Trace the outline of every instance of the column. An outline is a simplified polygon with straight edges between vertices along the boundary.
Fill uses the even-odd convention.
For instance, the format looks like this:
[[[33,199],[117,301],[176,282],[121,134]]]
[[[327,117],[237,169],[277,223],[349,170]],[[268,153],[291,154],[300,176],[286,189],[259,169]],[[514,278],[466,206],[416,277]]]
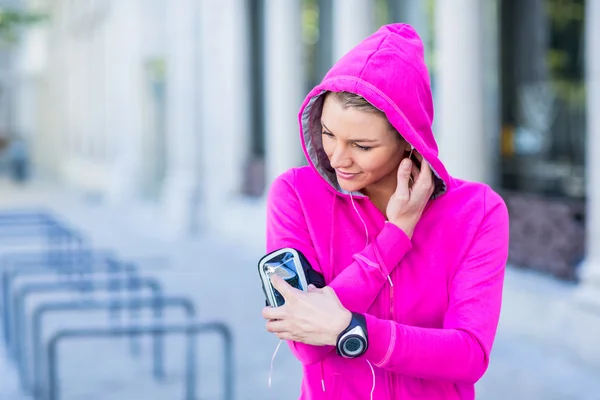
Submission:
[[[580,294],[583,300],[600,308],[600,160],[598,156],[600,150],[600,115],[598,111],[600,107],[600,24],[586,23],[585,40],[586,45],[585,52],[586,63],[587,125],[586,186],[587,190],[586,231],[586,257],[581,278],[582,283]],[[600,16],[600,1],[586,1],[585,21],[597,21]]]
[[[15,68],[13,84],[14,95],[13,98],[13,114],[11,130],[15,133],[29,142],[29,144],[33,144],[38,138],[33,139],[37,128],[36,122],[38,114],[37,104],[39,85],[36,85],[36,81],[46,72],[46,55],[44,41],[47,34],[47,29],[40,27],[33,27],[26,31],[23,37],[23,43],[18,51],[15,52],[15,63],[19,67]]]
[[[119,146],[115,138],[115,133],[119,129],[117,120],[119,104],[117,95],[120,78],[121,65],[114,60],[118,60],[123,52],[121,48],[122,43],[116,39],[119,37],[118,17],[116,14],[120,6],[115,2],[110,2],[107,19],[103,27],[104,33],[104,53],[105,57],[104,76],[104,89],[105,113],[106,117],[104,122],[105,130],[103,150],[105,162],[110,170],[116,161]]]
[[[396,22],[408,23],[414,28],[425,43],[428,41],[429,25],[427,17],[427,3],[422,0],[389,0],[389,8],[393,21]]]
[[[5,80],[2,92],[3,98],[9,100],[1,109],[7,113],[12,114],[12,118],[8,118],[8,130],[3,129],[3,133],[11,133],[17,135],[18,139],[23,139],[26,144],[19,153],[32,165],[36,165],[36,173],[41,169],[37,166],[42,166],[41,170],[46,174],[48,170],[48,160],[54,153],[51,149],[52,141],[47,141],[47,146],[40,146],[40,141],[46,139],[47,135],[39,135],[39,127],[43,127],[40,120],[41,111],[39,105],[43,96],[44,87],[39,82],[44,81],[47,75],[47,48],[45,44],[48,34],[48,26],[33,26],[25,30],[21,39],[21,45],[13,50],[13,67],[5,72]],[[32,9],[36,11],[40,8],[33,5]],[[30,168],[29,173],[34,172]]]
[[[111,12],[111,23],[114,29],[111,33],[113,45],[110,72],[113,77],[113,86],[111,92],[111,124],[113,128],[110,140],[114,155],[111,167],[110,179],[108,191],[108,199],[114,203],[127,202],[135,199],[138,192],[138,173],[140,161],[142,126],[142,70],[141,47],[141,26],[140,15],[142,15],[143,0],[130,0],[121,2],[114,2],[114,8]]]
[[[65,160],[63,168],[66,180],[78,187],[89,190],[97,190],[102,187],[102,180],[98,178],[97,170],[92,163],[91,150],[98,125],[94,119],[98,109],[97,104],[97,91],[96,86],[99,80],[97,60],[97,51],[94,41],[98,23],[94,18],[93,8],[96,3],[90,2],[89,3],[65,4],[68,17],[66,24],[66,33],[70,42],[68,99],[69,103],[67,117],[69,124],[72,151],[70,156]]]
[[[179,0],[166,5],[166,15],[167,41],[168,45],[166,67],[166,98],[167,174],[162,196],[166,226],[171,234],[178,236],[187,234],[193,230],[198,197],[198,161],[197,157],[199,150],[198,114],[200,110],[197,93],[199,86],[197,79],[197,44],[198,37],[196,28],[198,25],[197,0]]]
[[[319,0],[319,37],[317,45],[317,53],[315,58],[316,68],[316,79],[319,83],[332,66],[334,54],[333,53],[333,28],[332,24],[333,18],[333,0]]]
[[[51,33],[47,42],[49,62],[51,66],[49,70],[47,91],[41,106],[45,115],[48,120],[48,124],[40,128],[40,133],[55,144],[49,148],[55,150],[52,162],[52,172],[59,180],[65,180],[65,169],[66,161],[73,155],[73,141],[70,130],[69,119],[70,98],[72,91],[72,83],[73,79],[70,74],[72,67],[69,61],[72,60],[72,44],[68,35],[66,10],[64,2],[55,2],[51,7],[51,12],[55,15],[51,28]],[[55,99],[62,96],[63,101],[56,104]],[[51,51],[54,47],[57,51]]]
[[[483,182],[490,182],[490,153],[487,145],[485,117],[485,108],[482,33],[483,29],[482,18],[482,2],[478,0],[437,0],[435,29],[436,57],[437,70],[434,82],[437,120],[436,128],[441,158],[451,175],[461,179]]]
[[[35,98],[32,102],[35,109],[31,112],[35,119],[30,121],[32,137],[30,144],[30,154],[35,165],[34,175],[55,179],[59,177],[59,169],[65,157],[64,140],[63,141],[64,129],[58,128],[58,123],[64,114],[65,101],[56,102],[56,98],[60,95],[65,100],[65,86],[57,83],[63,81],[62,69],[57,68],[64,58],[66,44],[62,32],[62,25],[64,18],[58,5],[53,5],[50,10],[54,16],[51,23],[44,27],[39,28],[41,32],[39,44],[42,64],[39,79],[34,82],[35,88]],[[32,61],[24,61],[29,64]]]
[[[267,187],[279,174],[292,167],[300,165],[302,161],[301,143],[299,137],[299,128],[297,116],[305,93],[304,85],[305,77],[302,60],[302,48],[300,4],[299,0],[271,1],[265,8],[265,90],[266,114],[265,118],[266,132],[266,171]]]
[[[333,5],[333,47],[334,63],[360,42],[375,31],[373,3],[375,2],[371,0],[334,0]]]
[[[103,29],[104,19],[99,15],[99,20],[94,23],[94,30],[90,32],[91,38],[91,55],[92,65],[89,66],[91,87],[90,104],[92,107],[90,118],[90,130],[91,138],[88,146],[89,156],[95,164],[101,164],[102,161],[101,156],[100,145],[104,132],[104,121],[105,121],[103,96],[104,84],[103,80],[104,76],[104,67],[105,63],[104,54]]]
[[[73,33],[74,18],[71,11],[67,11],[69,18],[67,22],[67,34],[69,45],[69,51],[68,60],[70,64],[69,89],[69,105],[67,115],[69,134],[71,159],[80,157],[81,153],[81,137],[83,133],[81,129],[81,119],[82,115],[81,108],[81,96],[80,89],[82,85],[82,61],[82,53],[81,42]]]
[[[193,150],[200,152],[200,193],[202,205],[198,218],[204,230],[210,230],[223,224],[223,220],[228,216],[233,200],[237,199],[241,191],[243,169],[247,158],[250,128],[249,117],[249,51],[248,6],[246,0],[201,0],[200,5],[199,37],[200,87],[195,89],[200,93],[199,117],[200,147]],[[244,224],[243,219],[239,219],[238,224]]]

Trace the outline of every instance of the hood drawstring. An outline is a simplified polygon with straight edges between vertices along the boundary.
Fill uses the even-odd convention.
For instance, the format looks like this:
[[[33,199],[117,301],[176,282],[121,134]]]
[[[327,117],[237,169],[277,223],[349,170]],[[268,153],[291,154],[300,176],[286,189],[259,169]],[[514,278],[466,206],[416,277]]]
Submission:
[[[369,243],[369,236],[368,229],[366,223],[362,217],[355,204],[352,194],[350,194],[351,202],[353,207],[355,211],[362,223],[364,227],[365,231],[365,248]],[[284,340],[280,340],[276,347],[271,359],[270,370],[268,380],[268,387],[270,391],[272,384],[272,378],[274,366],[274,360],[283,341]],[[375,390],[376,384],[376,377],[374,369],[372,365],[369,360],[365,360],[369,366],[372,374],[372,379],[373,385],[370,394],[370,400],[373,400],[373,395]],[[325,382],[324,375],[324,365],[323,361],[320,362],[321,376],[321,383],[322,391],[326,392]],[[388,280],[391,286],[394,286],[389,275],[388,276]],[[332,230],[336,226],[332,222]],[[333,239],[333,230],[331,236]],[[330,249],[332,255],[333,253],[332,249]],[[333,255],[330,257],[332,257],[331,261],[333,261]],[[335,215],[334,211],[331,216]],[[334,205],[335,203],[335,196],[334,197]]]
[[[350,193],[351,202],[354,209],[359,218],[363,224],[365,231],[365,237],[366,241],[365,244],[364,248],[365,247],[368,245],[369,241],[369,235],[368,231],[367,226],[361,215],[358,210],[355,204],[352,193]]]
[[[359,218],[363,224],[365,231],[365,237],[366,241],[365,244],[365,248],[369,243],[369,235],[367,226],[356,206],[351,192],[350,194],[351,202],[354,209]],[[376,378],[374,369],[372,365],[369,360],[365,360],[369,366],[372,373],[372,381],[373,385],[370,394],[370,400],[373,400],[373,394],[375,390],[376,384]],[[389,275],[387,277],[389,282],[391,286],[394,286]]]
[[[334,262],[334,254],[333,247],[334,243],[335,227],[335,218],[336,212],[335,208],[336,204],[337,196],[333,196],[332,200],[331,221],[330,225],[332,230],[330,237],[330,246],[329,250],[330,254],[329,264],[331,268],[333,268]],[[326,393],[326,389],[324,375],[324,362],[323,359],[320,363],[321,377],[321,381],[322,391]]]
[[[366,223],[365,222],[361,215],[356,206],[351,192],[350,194],[351,202],[354,209],[359,218],[363,224],[363,225],[365,229],[365,238],[366,236],[365,248],[369,243],[369,235]],[[394,286],[392,281],[390,275],[387,275],[387,279],[391,287],[393,287]]]
[[[324,377],[324,368],[323,361],[320,362],[321,374],[321,381],[322,391],[325,392],[326,392]]]
[[[373,383],[370,395],[370,400],[373,400],[373,396],[375,389],[376,385],[376,381],[375,372],[373,367],[369,360],[366,360],[366,361],[370,368],[372,373],[372,381]]]

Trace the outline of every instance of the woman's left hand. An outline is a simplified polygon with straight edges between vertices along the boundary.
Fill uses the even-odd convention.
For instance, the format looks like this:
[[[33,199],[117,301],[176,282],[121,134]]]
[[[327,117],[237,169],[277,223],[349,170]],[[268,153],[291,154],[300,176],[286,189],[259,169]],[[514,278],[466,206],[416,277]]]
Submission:
[[[276,308],[270,307],[263,308],[262,316],[268,320],[266,327],[268,331],[276,334],[280,339],[294,341],[314,345],[335,345],[339,334],[349,325],[352,313],[343,307],[334,290],[328,286],[320,289],[310,285],[307,293],[290,286],[287,282],[277,275],[271,275],[271,281],[275,289],[279,291],[286,301],[284,305]]]

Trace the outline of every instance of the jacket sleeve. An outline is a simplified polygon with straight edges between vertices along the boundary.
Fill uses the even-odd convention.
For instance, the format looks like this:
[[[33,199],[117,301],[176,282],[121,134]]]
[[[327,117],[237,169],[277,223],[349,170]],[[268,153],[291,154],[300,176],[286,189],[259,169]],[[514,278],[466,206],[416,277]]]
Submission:
[[[402,230],[387,222],[384,227],[374,240],[360,252],[353,256],[353,262],[327,284],[334,289],[342,304],[351,311],[365,313],[369,308],[382,288],[388,281],[388,276],[412,246],[410,239]],[[267,252],[286,247],[295,248],[304,254],[311,266],[318,271],[322,272],[304,215],[300,200],[294,187],[294,170],[290,170],[275,180],[269,192],[267,200]],[[312,364],[320,361],[334,348],[331,346],[316,346],[295,342],[289,342],[292,351],[303,364]],[[356,292],[356,282],[360,282],[361,290]]]
[[[434,329],[409,326],[367,315],[367,329],[369,337],[369,348],[364,356],[378,367],[406,375],[427,379],[446,380],[473,383],[479,380],[487,368],[500,314],[504,274],[508,253],[508,214],[505,204],[498,195],[488,190],[486,201],[489,207],[480,225],[477,233],[462,263],[458,268],[452,281],[450,291],[449,306],[444,319],[443,329]]]

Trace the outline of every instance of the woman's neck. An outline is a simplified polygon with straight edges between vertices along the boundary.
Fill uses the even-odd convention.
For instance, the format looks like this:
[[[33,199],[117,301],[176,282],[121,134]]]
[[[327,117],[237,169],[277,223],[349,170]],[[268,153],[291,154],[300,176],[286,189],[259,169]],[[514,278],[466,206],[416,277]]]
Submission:
[[[387,205],[391,197],[395,191],[397,183],[395,182],[378,182],[378,183],[365,188],[363,192],[383,215],[387,217],[386,213]]]

